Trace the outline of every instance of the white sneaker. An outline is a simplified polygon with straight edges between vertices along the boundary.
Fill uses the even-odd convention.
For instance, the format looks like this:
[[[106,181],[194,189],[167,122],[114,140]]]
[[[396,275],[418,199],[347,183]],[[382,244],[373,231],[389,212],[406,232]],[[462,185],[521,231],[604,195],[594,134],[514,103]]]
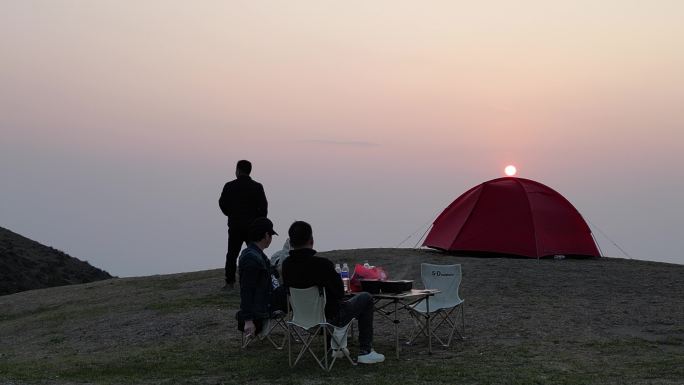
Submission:
[[[334,349],[332,353],[332,357],[335,358],[342,358],[346,356],[344,355],[349,355],[349,351],[347,348],[343,348],[341,349]]]
[[[371,352],[367,354],[363,355],[359,355],[357,359],[358,363],[367,364],[381,363],[385,360],[385,356],[372,350],[371,351]]]

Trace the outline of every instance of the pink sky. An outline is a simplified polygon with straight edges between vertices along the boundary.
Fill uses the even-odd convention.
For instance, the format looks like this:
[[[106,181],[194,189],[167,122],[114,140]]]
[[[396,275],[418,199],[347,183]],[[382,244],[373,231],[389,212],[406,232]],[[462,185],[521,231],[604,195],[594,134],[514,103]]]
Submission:
[[[122,276],[194,270],[221,266],[225,247],[225,222],[215,203],[223,183],[232,176],[235,161],[244,157],[254,162],[254,177],[266,186],[271,216],[282,235],[295,218],[313,223],[318,249],[394,246],[431,219],[458,195],[478,183],[501,176],[507,163],[517,164],[521,176],[540,181],[564,194],[583,214],[635,258],[683,263],[682,249],[684,166],[684,74],[684,3],[679,1],[574,1],[564,5],[546,1],[493,1],[470,4],[457,2],[355,1],[342,2],[212,1],[190,4],[184,1],[7,1],[0,3],[0,191],[0,224]],[[598,236],[601,247],[610,256],[623,256],[607,239]]]

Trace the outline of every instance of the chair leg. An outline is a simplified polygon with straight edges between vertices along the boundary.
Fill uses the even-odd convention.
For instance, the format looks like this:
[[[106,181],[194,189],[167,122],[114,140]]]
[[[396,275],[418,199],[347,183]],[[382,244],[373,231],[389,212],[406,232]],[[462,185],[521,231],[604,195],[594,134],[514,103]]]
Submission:
[[[326,371],[330,371],[330,368],[328,364],[328,346],[327,335],[328,331],[326,327],[323,327],[323,344],[324,350],[323,348],[324,360],[324,368]]]
[[[444,311],[438,311],[434,313],[434,317],[439,317],[442,319],[432,327],[431,332],[432,336],[438,341],[441,346],[447,347],[449,343],[449,340],[445,343],[443,339],[439,335],[437,332],[441,325],[445,324],[452,326],[449,320],[449,312],[445,313]],[[447,337],[451,336],[449,334]]]
[[[452,308],[447,311],[443,310],[439,310],[431,313],[435,321],[431,326],[431,334],[442,346],[449,347],[453,339],[454,335],[458,334],[461,340],[465,340],[465,324],[464,305],[462,302],[461,307],[461,330],[458,329],[458,311],[457,307]],[[409,337],[407,344],[412,344],[421,334],[427,336],[426,324],[421,313],[411,313],[415,325],[414,329]],[[440,336],[436,331],[448,326],[449,330],[448,334]]]
[[[330,342],[330,346],[327,353],[331,353],[332,358],[329,365],[329,370],[331,370],[335,363],[337,359],[337,357],[332,356],[332,352],[334,352],[333,346],[337,346],[342,351],[344,355],[354,367],[358,364],[351,358],[348,352],[343,350],[342,341],[348,337],[351,326],[350,322],[349,326],[343,329],[344,331],[342,335],[338,338],[335,334],[336,327],[333,325],[329,325],[330,328],[329,331],[331,339]]]
[[[304,355],[308,351],[321,368],[326,371],[330,371],[334,365],[337,358],[332,356],[333,348],[332,341],[328,343],[328,336],[335,340],[338,346],[341,346],[340,341],[328,327],[333,328],[335,326],[322,324],[314,329],[304,330],[292,325],[288,324],[288,333],[287,337],[288,353],[288,363],[291,368],[297,365]],[[303,341],[303,345],[293,363],[292,345],[296,339]],[[313,348],[319,342],[314,343],[319,334],[323,340],[322,344],[323,350],[323,356],[317,355]],[[356,365],[350,355],[346,353],[344,354],[352,365]],[[346,338],[349,328],[346,328],[342,337]],[[304,335],[308,336],[305,339]]]
[[[287,342],[287,336],[283,336],[282,342],[278,343],[271,337],[272,332],[277,327],[283,330],[284,333],[288,333],[287,328],[282,319],[274,319],[273,324],[268,333],[266,337],[274,347],[274,348],[278,350],[282,350]]]
[[[314,359],[319,365],[322,369],[326,370],[327,356],[321,359],[317,356],[312,347],[312,344],[321,330],[322,328],[319,326],[315,328],[314,332],[307,331],[309,335],[305,342],[304,346],[300,352],[299,356],[295,361],[294,365],[296,365],[305,353],[307,350]],[[327,340],[324,336],[324,344],[327,344]],[[304,340],[303,336],[299,335],[300,339]]]
[[[454,309],[451,313],[453,313],[453,319],[448,319],[448,323],[451,328],[451,330],[447,344],[449,346],[455,334],[457,334],[461,340],[465,340],[465,332],[464,311],[461,307],[461,324],[462,328],[460,331],[457,327],[458,321],[458,309]],[[451,318],[451,314],[449,315]]]
[[[318,362],[319,366],[325,370],[325,366],[321,359],[318,358],[315,353],[312,349],[312,344],[315,339],[316,336],[320,330],[320,328],[316,330],[316,332],[310,337],[310,341],[307,345],[307,349],[314,359]]]
[[[318,359],[315,354],[311,349],[311,344],[315,338],[318,333],[318,329],[311,333],[306,340],[296,328],[294,330],[298,337],[303,342],[303,346],[294,362],[291,367],[297,366],[296,365],[307,351],[309,351],[317,362],[321,365],[320,361]]]
[[[294,364],[293,362],[292,367],[296,366],[297,364],[306,352],[311,342],[312,338],[306,339],[295,329],[295,334],[296,332],[298,336],[301,341],[302,339],[303,345],[296,358],[295,359]]]
[[[281,350],[283,349],[286,342],[286,336],[283,337],[283,341],[282,341],[279,343],[273,340],[273,339],[270,335],[266,337],[276,350]]]
[[[334,326],[327,326],[327,325],[323,327],[329,333],[330,337],[330,342],[329,346],[326,346],[325,355],[327,360],[329,352],[331,358],[329,363],[326,361],[327,370],[330,371],[334,365],[337,358],[333,356],[333,346],[337,346],[340,347],[340,343],[335,336]],[[325,339],[325,345],[328,341],[327,335]]]
[[[287,327],[288,331],[287,335],[288,353],[288,362],[291,369],[293,367],[292,362],[292,348],[291,343],[292,345],[292,331],[290,326],[288,323]]]
[[[463,329],[462,339],[463,341],[466,337],[465,318],[465,303],[464,301],[461,305],[462,324],[462,331]]]
[[[356,366],[357,364],[351,357],[349,353],[348,352],[348,348],[346,351],[342,349],[342,351],[344,355],[349,361],[353,366]],[[351,323],[350,321],[349,327],[345,328],[343,335],[342,334],[341,339],[345,339],[348,335],[352,326],[353,326],[353,319]],[[335,336],[334,331],[334,325],[333,328],[333,333],[331,333],[332,340],[333,338],[338,347],[342,347],[342,340],[339,339]],[[333,365],[336,359],[337,358],[333,358],[333,362],[332,362],[330,367],[332,368]]]
[[[256,339],[260,340],[264,338],[268,340],[273,347],[278,350],[282,350],[287,342],[287,336],[283,336],[282,341],[278,342],[275,341],[272,336],[273,331],[277,328],[282,329],[284,333],[288,333],[289,335],[287,324],[281,319],[271,319],[268,326],[267,330],[263,333],[263,337],[251,336],[253,337],[247,337],[244,332],[240,332],[241,334],[241,349],[245,349]]]
[[[427,322],[425,322],[423,315],[420,313],[415,313],[411,312],[410,314],[414,321],[414,329],[407,342],[408,345],[411,345],[416,339],[421,334],[427,337],[428,336],[427,329]]]
[[[449,320],[449,322],[448,322],[451,327],[451,330],[449,334],[446,346],[450,346],[452,340],[455,333],[457,333],[460,335],[460,333],[458,333],[456,322]]]

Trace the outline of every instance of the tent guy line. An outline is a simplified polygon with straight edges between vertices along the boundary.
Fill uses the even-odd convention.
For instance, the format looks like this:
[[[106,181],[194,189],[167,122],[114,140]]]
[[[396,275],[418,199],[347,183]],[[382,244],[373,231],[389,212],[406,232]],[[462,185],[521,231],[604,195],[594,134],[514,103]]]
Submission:
[[[620,246],[614,241],[603,231],[596,225],[595,224],[584,217],[585,221],[588,223],[597,230],[598,230],[601,235],[602,235],[609,241],[627,257],[630,259],[634,258],[629,254]],[[597,244],[598,246],[598,242],[596,242]]]
[[[407,241],[414,236],[414,235],[427,226],[427,229],[421,238],[419,238],[418,243],[420,242],[420,241],[425,235],[431,226],[434,221],[434,218],[438,217],[437,216],[438,212],[437,212],[430,218],[433,218],[423,224],[419,227],[417,229],[398,244],[394,248],[398,248]],[[414,247],[415,248],[417,247],[417,243]]]

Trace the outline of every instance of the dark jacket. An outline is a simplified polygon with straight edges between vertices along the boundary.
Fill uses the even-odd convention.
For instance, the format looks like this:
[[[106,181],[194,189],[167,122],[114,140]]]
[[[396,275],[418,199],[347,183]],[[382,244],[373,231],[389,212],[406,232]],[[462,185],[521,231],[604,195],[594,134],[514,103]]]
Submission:
[[[267,207],[268,205],[264,191],[263,186],[246,175],[240,175],[238,178],[225,184],[219,200],[219,205],[222,211],[228,218],[228,227],[246,228],[255,218],[267,216]]]
[[[238,261],[240,292],[240,309],[238,315],[238,319],[247,320],[252,320],[266,318],[270,316],[270,301],[272,290],[272,268],[266,255],[254,243],[250,243],[246,249],[242,251]]]
[[[283,262],[282,273],[285,286],[295,288],[307,288],[313,286],[325,287],[326,293],[326,299],[327,299],[325,311],[329,321],[337,318],[339,307],[339,303],[342,299],[344,295],[344,287],[340,275],[335,271],[334,264],[329,260],[325,258],[315,256],[316,251],[312,249],[291,249],[288,258]]]

